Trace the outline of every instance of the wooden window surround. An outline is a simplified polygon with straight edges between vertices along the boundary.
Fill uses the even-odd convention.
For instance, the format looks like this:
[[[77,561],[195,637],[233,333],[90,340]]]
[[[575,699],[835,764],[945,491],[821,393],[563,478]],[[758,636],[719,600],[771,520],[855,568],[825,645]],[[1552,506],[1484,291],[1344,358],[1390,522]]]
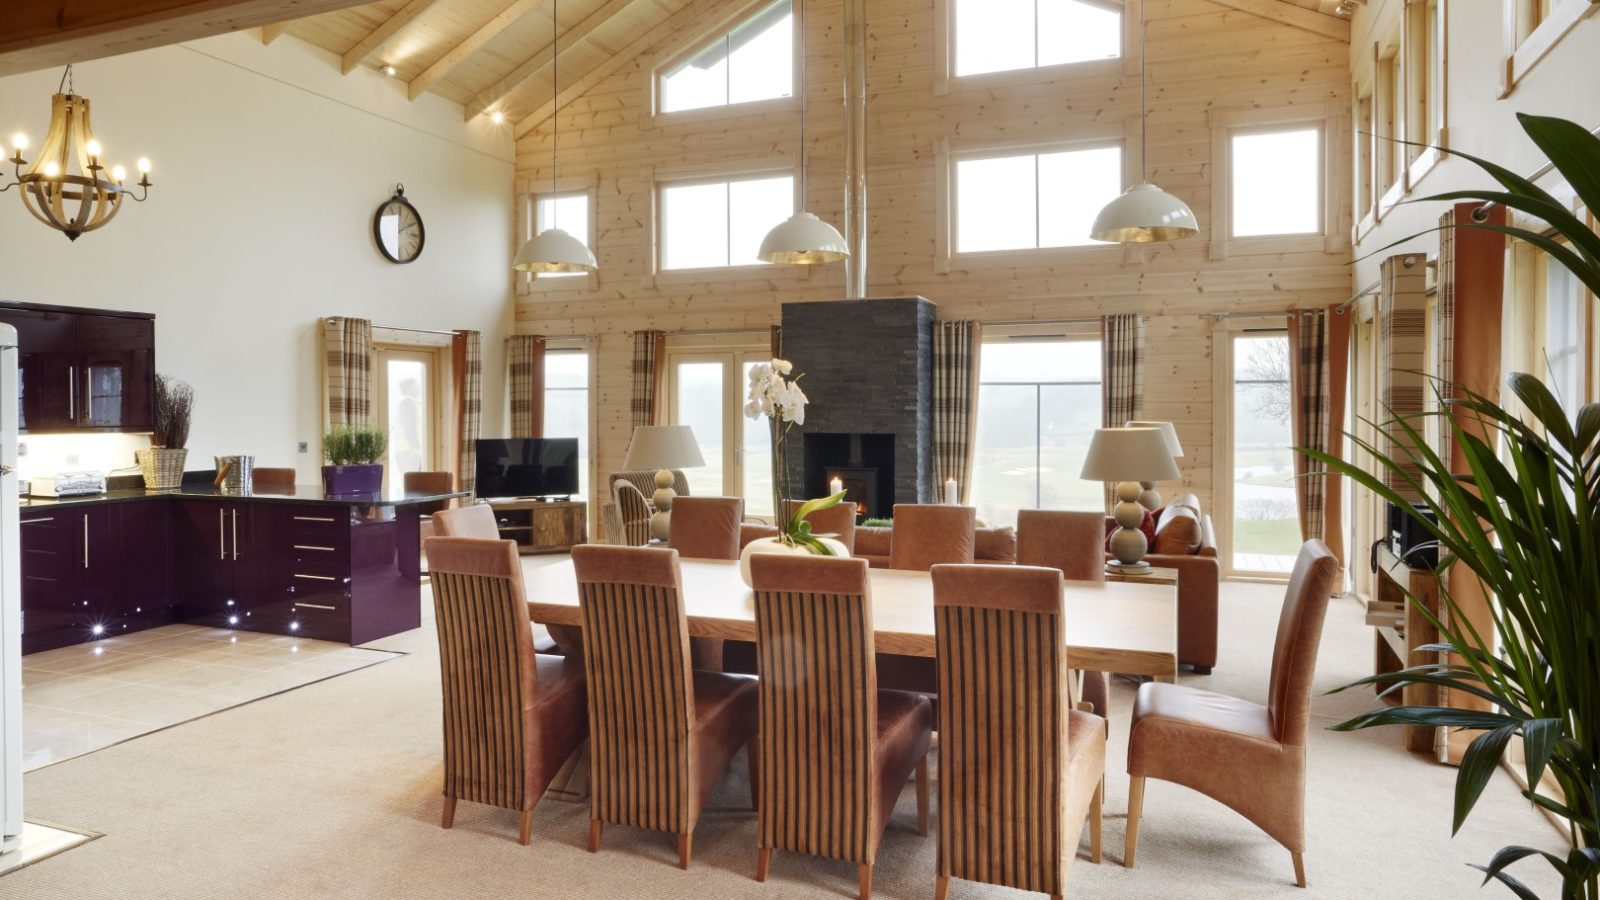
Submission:
[[[758,15],[772,4],[772,0],[755,0],[712,22],[693,36],[683,48],[672,50],[657,56],[652,63],[648,87],[648,115],[641,118],[640,128],[649,129],[669,124],[696,123],[747,116],[800,113],[797,89],[801,78],[801,54],[805,52],[803,36],[797,28],[794,33],[794,49],[792,55],[791,91],[790,96],[667,112],[661,110],[661,81],[663,73],[705,49],[707,43],[729,32]],[[795,22],[803,22],[803,0],[790,0]]]
[[[1336,102],[1305,107],[1213,109],[1210,113],[1212,178],[1211,185],[1210,259],[1226,259],[1231,254],[1246,255],[1291,252],[1318,245],[1329,254],[1348,252],[1343,243],[1339,194],[1342,184],[1332,160],[1340,158],[1339,144],[1345,131],[1342,122],[1342,111]],[[1320,200],[1321,226],[1317,232],[1308,234],[1232,237],[1232,139],[1235,134],[1281,130],[1295,127],[1315,127],[1320,133],[1321,181]]]
[[[933,87],[935,95],[945,95],[955,91],[982,91],[1015,86],[1057,83],[1096,77],[1139,77],[1141,64],[1139,26],[1144,0],[1083,0],[1096,5],[1121,8],[1122,46],[1119,58],[1074,62],[1006,71],[956,76],[956,4],[964,0],[935,0],[935,73]]]
[[[714,183],[790,175],[794,178],[794,210],[802,210],[804,200],[798,172],[790,156],[641,168],[640,179],[650,200],[648,226],[645,230],[644,258],[648,261],[640,285],[648,289],[664,284],[758,279],[769,282],[790,282],[810,279],[817,266],[775,265],[757,262],[701,268],[666,269],[662,267],[663,188],[704,183]]]
[[[598,173],[561,176],[553,186],[547,179],[520,179],[516,188],[516,212],[514,252],[535,235],[537,224],[537,202],[544,197],[582,193],[588,196],[588,227],[586,235],[576,235],[599,259],[598,240]],[[569,292],[577,290],[598,290],[600,276],[598,270],[583,277],[564,277],[542,278],[534,273],[514,272],[516,296],[525,296],[537,293]]]
[[[599,373],[599,341],[594,336],[548,337],[545,348],[547,353],[578,351],[587,354],[588,369],[587,374],[588,484],[580,486],[584,496],[589,499],[588,523],[592,539],[599,539],[603,528],[599,507],[609,498],[609,492],[602,492],[603,476],[598,467],[599,403],[598,377]],[[568,279],[578,281],[583,279]]]
[[[1576,25],[1600,9],[1600,0],[1516,0],[1503,0],[1505,57],[1501,78],[1500,98],[1508,97],[1516,86]]]
[[[1448,140],[1448,60],[1447,0],[1407,0],[1401,25],[1404,135],[1408,141],[1431,146],[1406,148],[1405,190],[1409,194],[1437,163]]]

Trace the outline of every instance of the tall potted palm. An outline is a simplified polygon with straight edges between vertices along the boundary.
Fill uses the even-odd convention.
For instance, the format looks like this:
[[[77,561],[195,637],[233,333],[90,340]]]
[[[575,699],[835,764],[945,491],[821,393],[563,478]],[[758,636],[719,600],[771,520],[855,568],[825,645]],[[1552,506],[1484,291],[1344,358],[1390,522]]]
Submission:
[[[1376,460],[1374,472],[1313,449],[1302,451],[1410,513],[1440,544],[1441,566],[1455,577],[1476,577],[1494,596],[1492,633],[1480,633],[1461,613],[1446,585],[1440,588],[1447,615],[1433,617],[1442,641],[1420,649],[1453,654],[1447,661],[1416,666],[1356,683],[1386,685],[1389,694],[1411,684],[1444,687],[1491,703],[1490,711],[1404,705],[1365,713],[1333,727],[1339,731],[1398,724],[1478,730],[1456,775],[1453,828],[1460,829],[1514,737],[1522,739],[1529,800],[1563,820],[1574,848],[1564,856],[1521,846],[1506,847],[1478,868],[1525,900],[1537,895],[1507,867],[1536,856],[1560,873],[1562,900],[1600,900],[1600,562],[1600,403],[1585,406],[1570,420],[1551,391],[1534,375],[1514,373],[1506,382],[1523,409],[1521,413],[1458,386],[1444,415],[1469,469],[1458,473],[1430,447],[1419,421],[1398,418],[1382,425],[1399,438],[1397,459],[1355,436],[1350,438]],[[1600,296],[1600,237],[1555,197],[1503,167],[1451,149],[1486,172],[1502,189],[1453,191],[1417,201],[1480,200],[1504,205],[1548,224],[1553,233],[1485,222],[1465,226],[1500,232],[1540,247]],[[1600,210],[1600,140],[1574,122],[1519,114],[1523,128],[1590,210]],[[1414,509],[1390,481],[1419,494],[1429,517]],[[1556,789],[1543,787],[1548,772]]]

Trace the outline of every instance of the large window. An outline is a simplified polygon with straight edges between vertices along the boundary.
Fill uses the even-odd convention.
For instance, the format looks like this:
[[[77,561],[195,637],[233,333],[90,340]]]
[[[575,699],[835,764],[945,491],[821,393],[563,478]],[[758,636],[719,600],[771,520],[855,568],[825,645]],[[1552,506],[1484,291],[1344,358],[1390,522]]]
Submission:
[[[1104,486],[1078,478],[1089,442],[1101,422],[1101,376],[1100,343],[1093,335],[1006,333],[1004,329],[991,329],[981,348],[972,500],[979,516],[991,525],[1014,525],[1018,509],[1104,510]]]
[[[1089,236],[1095,218],[1101,209],[1122,192],[1122,148],[1118,145],[1043,153],[958,159],[955,163],[954,240],[957,253],[1081,246],[1095,243]]]
[[[1323,167],[1321,157],[1322,137],[1319,127],[1237,132],[1231,138],[1230,164],[1232,236],[1236,237],[1319,233],[1322,229],[1321,195]]]
[[[794,48],[793,19],[790,0],[779,0],[697,50],[687,59],[662,71],[659,77],[659,111],[664,113],[729,105],[791,96],[794,75],[793,56]]]
[[[956,5],[953,27],[955,73],[956,77],[1033,68],[1120,57],[1122,37],[1121,4],[1107,0],[949,0]]]
[[[714,346],[668,347],[671,422],[691,427],[706,464],[702,467],[685,470],[691,495],[738,496],[745,500],[744,515],[770,520],[773,515],[772,462],[771,440],[766,419],[751,420],[742,415],[750,368],[771,358],[770,350],[726,349]]]
[[[553,227],[563,230],[588,246],[591,240],[589,198],[587,191],[542,195],[535,202],[534,229],[535,235]],[[537,273],[536,279],[551,279],[584,277],[585,273],[579,272]]]
[[[794,213],[794,180],[792,175],[782,175],[664,185],[661,189],[660,265],[663,270],[709,268],[760,264],[757,254],[765,234]]]
[[[587,495],[590,489],[590,402],[589,398],[590,354],[582,349],[548,349],[545,354],[543,435],[547,437],[576,437],[579,444],[579,494]]]
[[[1289,343],[1286,333],[1245,332],[1232,335],[1231,483],[1232,509],[1224,512],[1231,517],[1232,570],[1242,572],[1264,574],[1284,574],[1290,572],[1301,543],[1293,481],[1293,462],[1289,374]]]

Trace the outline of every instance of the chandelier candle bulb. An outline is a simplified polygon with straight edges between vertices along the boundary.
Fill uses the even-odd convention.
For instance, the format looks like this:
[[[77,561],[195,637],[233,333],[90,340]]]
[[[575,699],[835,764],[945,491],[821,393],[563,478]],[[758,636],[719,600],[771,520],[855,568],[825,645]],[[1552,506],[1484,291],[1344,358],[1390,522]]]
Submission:
[[[29,141],[25,133],[18,132],[12,136],[12,146],[16,151],[20,152],[28,148]]]
[[[136,165],[138,170],[141,174],[149,174],[151,167],[150,161],[146,158],[141,157],[137,161]]]
[[[126,180],[126,170],[122,165],[117,165],[112,168],[112,175],[113,179],[120,184]]]
[[[102,155],[102,148],[100,143],[96,140],[91,139],[86,143],[85,148],[88,156],[92,159],[96,158]]]

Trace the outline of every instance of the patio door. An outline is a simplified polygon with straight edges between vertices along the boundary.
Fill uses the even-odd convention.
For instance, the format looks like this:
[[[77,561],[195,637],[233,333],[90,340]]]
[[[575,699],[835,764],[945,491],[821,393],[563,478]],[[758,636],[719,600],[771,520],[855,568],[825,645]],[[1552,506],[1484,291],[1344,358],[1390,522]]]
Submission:
[[[438,470],[444,458],[444,387],[441,380],[448,367],[434,348],[376,344],[373,353],[373,413],[374,423],[387,432],[388,444],[384,475],[387,490],[402,491],[404,475],[409,472]]]
[[[743,416],[751,367],[770,360],[772,354],[764,349],[668,349],[669,413],[671,424],[690,425],[707,465],[685,471],[691,495],[736,496],[745,499],[744,515],[770,521],[773,515],[772,450],[767,418],[752,420]]]

